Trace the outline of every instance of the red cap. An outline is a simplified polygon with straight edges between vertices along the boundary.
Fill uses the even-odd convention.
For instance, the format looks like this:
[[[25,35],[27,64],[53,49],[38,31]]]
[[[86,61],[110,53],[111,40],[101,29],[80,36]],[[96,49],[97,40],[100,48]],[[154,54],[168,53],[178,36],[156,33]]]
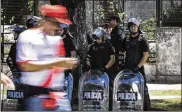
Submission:
[[[39,9],[43,16],[51,17],[55,18],[58,22],[66,24],[70,25],[68,24],[72,24],[72,23],[68,18],[68,12],[66,8],[64,6],[60,5],[42,5]]]

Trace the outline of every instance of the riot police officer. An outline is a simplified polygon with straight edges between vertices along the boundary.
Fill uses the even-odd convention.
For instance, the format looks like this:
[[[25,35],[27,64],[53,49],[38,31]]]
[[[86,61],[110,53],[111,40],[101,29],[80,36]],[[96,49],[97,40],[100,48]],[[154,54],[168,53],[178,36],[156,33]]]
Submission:
[[[62,29],[61,38],[62,36],[64,44],[66,55],[66,57],[76,57],[76,48],[73,40],[73,36],[70,34],[69,30],[69,26],[66,24],[60,24],[60,26]]]
[[[122,27],[119,23],[120,23],[120,18],[117,16],[113,16],[111,17],[110,18],[110,25],[112,28],[112,30],[110,34],[111,38],[110,41],[111,43],[114,47],[116,51],[115,56],[116,56],[116,60],[114,65],[112,67],[112,74],[115,75],[122,69],[124,62],[124,54],[122,46],[122,42],[124,37],[125,36],[124,31]]]
[[[142,33],[140,29],[140,22],[135,18],[130,18],[128,22],[128,27],[130,34],[131,35],[126,36],[124,40],[123,41],[123,47],[126,52],[126,55],[124,68],[129,69],[130,69],[135,72],[139,72],[138,71],[143,75],[145,82],[144,80],[145,85],[144,100],[144,110],[149,110],[150,108],[150,101],[148,92],[148,88],[147,88],[145,75],[144,68],[144,64],[147,60],[149,56],[149,47],[146,39],[141,35]]]
[[[26,30],[26,28],[24,27],[15,26],[13,30],[14,34],[14,38],[15,42],[14,45],[13,43],[10,49],[10,51],[8,55],[7,60],[6,59],[8,66],[9,66],[11,71],[19,71],[19,70],[16,64],[16,42],[19,35],[19,34],[25,30]],[[26,21],[26,26],[28,30],[30,28],[34,28],[37,24],[38,20],[34,19],[36,17],[32,17],[34,18],[31,18]]]
[[[86,58],[86,62],[89,68],[96,69],[101,69],[99,70],[107,72],[108,69],[114,64],[115,60],[115,53],[114,55],[115,51],[114,48],[111,44],[111,43],[107,41],[106,42],[104,38],[105,38],[106,33],[102,27],[98,27],[98,28],[94,30],[93,34],[93,38],[95,41],[90,47],[89,52],[88,50],[88,54]]]
[[[112,82],[114,78],[113,74],[109,71],[112,71],[110,70],[113,65],[115,62],[115,50],[111,43],[108,41],[104,39],[106,35],[106,34],[105,30],[101,27],[96,28],[93,33],[93,38],[95,41],[91,46],[88,52],[88,54],[86,58],[87,63],[88,67],[89,68],[96,69],[100,69],[102,71],[106,72],[108,74],[110,82],[109,92],[109,101],[110,99],[109,106],[109,110],[113,110],[111,109],[112,105],[112,90],[113,84]]]
[[[69,31],[69,25],[65,24],[60,24],[61,30],[60,28],[60,33],[64,43],[65,53],[66,53],[66,57],[72,57],[76,58],[77,54],[76,52],[76,48],[73,38],[74,38]],[[78,86],[80,74],[75,71],[78,69],[73,69],[75,70],[65,70],[65,74],[68,78],[70,73],[71,73],[73,77],[73,91],[72,96],[75,96],[73,97],[72,98],[72,102],[70,103],[75,104],[75,101],[76,103],[78,99],[77,98],[78,94],[77,96],[78,90]]]

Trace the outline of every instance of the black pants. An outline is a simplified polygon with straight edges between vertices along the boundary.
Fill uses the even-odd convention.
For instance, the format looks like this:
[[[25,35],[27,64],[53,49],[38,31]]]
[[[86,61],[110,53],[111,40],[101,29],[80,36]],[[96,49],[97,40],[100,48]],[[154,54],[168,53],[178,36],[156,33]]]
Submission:
[[[109,111],[112,111],[113,95],[113,90],[114,80],[116,76],[118,73],[118,71],[112,71],[114,70],[109,71],[109,70],[105,72],[108,74],[109,78]]]
[[[148,88],[146,83],[146,79],[144,70],[144,66],[142,66],[139,70],[142,75],[143,75],[144,79],[144,111],[149,111],[151,107],[150,96],[149,95]]]
[[[66,72],[69,73],[70,72],[73,76],[73,85],[72,98],[71,103],[72,107],[75,106],[73,107],[78,107],[78,90],[80,75],[79,68],[77,67],[76,69],[68,71]],[[78,109],[76,108],[72,108],[73,111],[78,111]]]

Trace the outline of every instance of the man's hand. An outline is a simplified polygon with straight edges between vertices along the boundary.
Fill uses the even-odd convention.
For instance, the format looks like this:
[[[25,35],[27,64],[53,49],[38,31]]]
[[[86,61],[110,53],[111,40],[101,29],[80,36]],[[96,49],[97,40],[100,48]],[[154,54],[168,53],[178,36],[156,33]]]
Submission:
[[[63,67],[66,69],[72,69],[76,68],[76,67],[79,63],[78,59],[74,58],[65,58],[65,59],[60,61],[60,65],[58,62],[58,66]]]
[[[90,65],[86,65],[86,69],[87,71],[91,70],[91,66]]]
[[[79,63],[78,59],[74,58],[66,58],[63,57],[59,58],[55,58],[47,60],[42,60],[30,61],[26,63],[22,63],[24,64],[20,63],[19,66],[20,70],[24,72],[33,72],[42,70],[47,69],[52,69],[54,67],[59,67],[63,69],[73,69],[79,64],[78,61]]]
[[[131,69],[134,73],[138,72],[139,71],[139,67],[137,65],[136,67]]]
[[[101,72],[104,72],[108,69],[105,67],[101,68],[100,69]]]
[[[3,83],[7,89],[15,89],[15,87],[13,83],[10,78],[5,75],[4,73],[1,73],[1,83]]]

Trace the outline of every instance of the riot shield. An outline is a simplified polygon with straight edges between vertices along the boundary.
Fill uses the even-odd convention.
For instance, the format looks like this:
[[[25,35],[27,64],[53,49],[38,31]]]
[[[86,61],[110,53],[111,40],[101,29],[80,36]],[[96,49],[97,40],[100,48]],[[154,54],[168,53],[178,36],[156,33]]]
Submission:
[[[6,111],[11,111],[20,110],[21,106],[20,108],[21,104],[20,99],[21,99],[25,98],[20,96],[22,95],[23,97],[22,93],[23,94],[20,90],[20,89],[18,85],[20,81],[20,79],[21,73],[15,70],[13,71],[9,71],[6,75],[11,79],[15,86],[14,90],[12,87],[11,89],[9,88],[4,87],[4,84],[3,87],[3,91],[1,105],[2,106],[1,110]],[[17,93],[16,95],[13,93]],[[19,95],[20,92],[21,95]]]
[[[71,73],[67,73],[65,76],[65,84],[66,90],[68,97],[68,98],[71,102],[72,97],[73,85],[73,77]]]
[[[118,74],[115,78],[114,82],[113,97],[113,111],[142,111],[144,107],[143,105],[144,99],[144,79],[140,72],[136,73],[135,73],[130,70],[125,69],[125,70],[122,71],[118,73]]]
[[[80,77],[79,84],[79,92],[78,96],[79,100],[79,111],[108,111],[109,103],[109,79],[107,74],[102,72],[98,70],[91,70],[85,73]]]

